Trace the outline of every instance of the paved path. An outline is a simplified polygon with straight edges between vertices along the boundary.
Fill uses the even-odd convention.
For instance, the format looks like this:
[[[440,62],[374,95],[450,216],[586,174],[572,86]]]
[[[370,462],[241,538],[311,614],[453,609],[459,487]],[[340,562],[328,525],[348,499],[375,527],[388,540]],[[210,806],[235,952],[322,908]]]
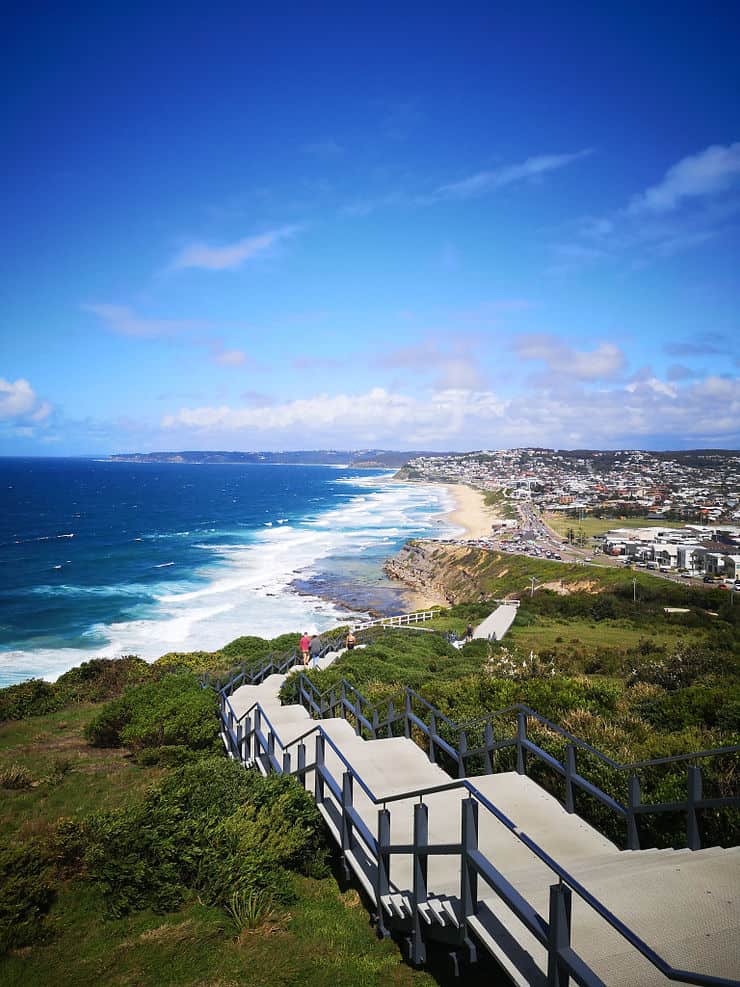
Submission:
[[[502,640],[510,628],[517,614],[518,607],[513,604],[502,604],[479,625],[474,631],[473,638],[491,639],[498,641]]]
[[[558,801],[527,777],[507,772],[470,779],[476,788],[672,966],[705,974],[740,979],[740,849],[622,851],[576,815],[568,814]],[[333,718],[320,721],[323,729],[378,800],[443,784],[451,780],[410,738],[394,738],[370,741],[357,736],[348,721]],[[546,985],[547,958],[543,946],[481,879],[478,888],[478,910],[467,926],[517,985]],[[606,984],[615,987],[654,987],[671,983],[574,894],[572,947]],[[549,890],[554,874],[482,806],[479,819],[479,849],[512,886],[547,920]],[[237,716],[257,702],[277,735],[276,755],[311,728],[313,722],[303,706],[281,706],[277,695],[286,676],[272,675],[259,686],[241,686],[230,699]],[[460,857],[452,855],[428,857],[429,901],[419,906],[426,934],[460,924]],[[423,797],[428,807],[429,844],[455,843],[461,840],[461,801],[466,793],[458,789]],[[395,853],[391,859],[391,893],[382,900],[389,917],[410,919],[413,856]],[[389,803],[392,844],[411,843],[416,797]],[[358,839],[345,859],[372,898],[377,861]],[[352,804],[372,834],[378,833],[378,807],[355,782]],[[325,802],[319,807],[335,839],[341,844],[341,808],[327,786]],[[346,765],[327,744],[325,762],[340,790]],[[313,755],[309,746],[306,788],[314,793]],[[321,659],[321,668],[331,663],[339,653]]]

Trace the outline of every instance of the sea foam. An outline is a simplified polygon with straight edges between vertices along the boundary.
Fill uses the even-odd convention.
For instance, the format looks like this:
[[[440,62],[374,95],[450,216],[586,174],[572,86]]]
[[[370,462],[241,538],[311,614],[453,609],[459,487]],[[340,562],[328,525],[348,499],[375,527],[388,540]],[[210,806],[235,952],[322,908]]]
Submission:
[[[423,535],[445,536],[453,531],[440,517],[453,508],[447,491],[441,486],[388,482],[388,477],[360,477],[331,480],[347,488],[347,499],[337,507],[296,519],[281,518],[279,526],[259,526],[243,543],[234,539],[247,533],[208,527],[192,532],[200,548],[206,550],[211,560],[195,574],[196,580],[183,579],[142,586],[45,586],[38,589],[58,595],[140,595],[129,620],[92,625],[82,637],[89,645],[65,648],[45,648],[0,652],[0,685],[38,674],[52,681],[67,669],[91,657],[111,657],[133,653],[150,661],[170,651],[214,650],[243,634],[272,637],[290,630],[321,632],[347,619],[349,612],[326,600],[295,593],[290,584],[297,576],[308,578],[319,565],[328,566],[332,557],[386,553],[408,537]],[[181,530],[168,536],[175,539],[188,537],[192,531]],[[351,487],[362,487],[363,493],[352,496]],[[201,541],[206,533],[211,540]]]

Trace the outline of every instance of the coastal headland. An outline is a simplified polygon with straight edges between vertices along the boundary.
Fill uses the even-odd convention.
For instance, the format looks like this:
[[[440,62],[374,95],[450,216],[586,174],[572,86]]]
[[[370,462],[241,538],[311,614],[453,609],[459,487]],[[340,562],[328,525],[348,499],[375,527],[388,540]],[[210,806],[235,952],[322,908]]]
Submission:
[[[406,544],[396,555],[385,562],[383,571],[392,580],[402,583],[404,587],[401,594],[406,605],[412,610],[429,608],[435,606],[447,606],[457,601],[459,595],[449,584],[447,577],[451,571],[459,572],[457,566],[450,566],[452,559],[446,559],[446,564],[441,569],[435,553],[441,547],[438,541],[429,539],[414,539]],[[461,541],[480,539],[490,536],[493,523],[501,519],[495,509],[487,504],[482,491],[461,483],[442,483],[443,487],[454,501],[455,506],[445,517],[446,522],[462,530],[458,536]],[[444,546],[451,551],[456,546]],[[403,482],[413,482],[404,478]],[[467,550],[461,546],[459,550]]]

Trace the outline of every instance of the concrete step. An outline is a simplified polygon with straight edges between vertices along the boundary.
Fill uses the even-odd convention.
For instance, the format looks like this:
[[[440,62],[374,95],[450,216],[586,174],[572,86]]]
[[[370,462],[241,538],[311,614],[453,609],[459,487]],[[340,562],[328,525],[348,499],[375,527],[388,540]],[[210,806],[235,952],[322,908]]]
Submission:
[[[669,857],[656,858],[646,873],[627,876],[615,869],[610,874],[594,874],[587,887],[613,914],[638,933],[645,942],[675,968],[736,979],[740,976],[740,848],[722,853],[682,856],[673,863]],[[670,983],[591,909],[574,894],[572,918],[572,947],[607,985],[639,984],[648,987]],[[483,900],[473,927],[489,950],[501,961],[516,984],[544,983],[546,952],[494,893],[487,894],[480,888]],[[546,919],[548,912],[548,888],[527,888],[525,897]]]

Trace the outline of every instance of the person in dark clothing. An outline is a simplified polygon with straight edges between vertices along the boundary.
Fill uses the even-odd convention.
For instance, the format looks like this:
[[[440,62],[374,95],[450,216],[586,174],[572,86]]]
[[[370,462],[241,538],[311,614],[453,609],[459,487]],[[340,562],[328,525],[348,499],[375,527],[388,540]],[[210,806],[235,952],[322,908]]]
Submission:
[[[474,630],[472,623],[468,623],[465,634],[465,639],[466,643],[473,640]]]
[[[317,663],[320,653],[323,647],[321,639],[318,635],[314,634],[311,638],[309,646],[309,652],[312,665],[315,667]]]

